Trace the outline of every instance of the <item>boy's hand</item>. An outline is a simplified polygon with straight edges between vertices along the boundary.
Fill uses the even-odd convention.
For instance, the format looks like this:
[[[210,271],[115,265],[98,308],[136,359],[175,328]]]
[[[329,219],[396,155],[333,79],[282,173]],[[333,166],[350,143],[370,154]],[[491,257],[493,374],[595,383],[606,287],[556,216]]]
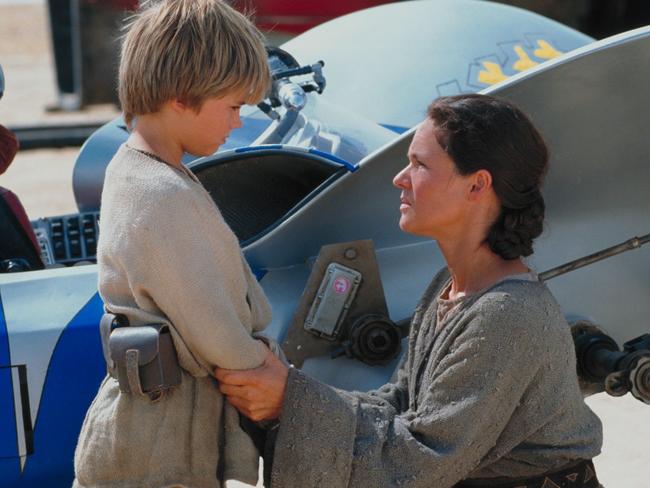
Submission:
[[[276,419],[280,417],[285,394],[288,372],[288,367],[281,362],[269,349],[263,363],[259,368],[248,370],[231,370],[219,368],[215,368],[215,376],[219,382],[219,388],[221,392],[236,409],[244,415],[254,421]]]

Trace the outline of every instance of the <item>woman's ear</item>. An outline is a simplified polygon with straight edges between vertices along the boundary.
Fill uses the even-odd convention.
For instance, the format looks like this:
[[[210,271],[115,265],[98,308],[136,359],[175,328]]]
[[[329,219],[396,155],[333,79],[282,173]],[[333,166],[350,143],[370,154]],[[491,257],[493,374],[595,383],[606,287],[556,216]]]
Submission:
[[[490,172],[484,169],[482,169],[475,172],[472,176],[470,191],[469,195],[471,199],[475,199],[480,198],[492,189],[492,177]]]

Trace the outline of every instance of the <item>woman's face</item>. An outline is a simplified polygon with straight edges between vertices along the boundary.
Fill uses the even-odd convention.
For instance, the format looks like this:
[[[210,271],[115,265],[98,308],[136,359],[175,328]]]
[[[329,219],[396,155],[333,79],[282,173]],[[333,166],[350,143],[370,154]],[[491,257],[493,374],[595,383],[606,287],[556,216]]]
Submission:
[[[395,186],[401,189],[400,228],[406,232],[438,239],[453,232],[457,228],[462,225],[467,216],[468,208],[468,196],[472,183],[471,178],[462,176],[457,171],[454,162],[438,143],[435,136],[435,126],[432,120],[427,119],[417,128],[408,152],[409,164],[395,176],[393,182]]]

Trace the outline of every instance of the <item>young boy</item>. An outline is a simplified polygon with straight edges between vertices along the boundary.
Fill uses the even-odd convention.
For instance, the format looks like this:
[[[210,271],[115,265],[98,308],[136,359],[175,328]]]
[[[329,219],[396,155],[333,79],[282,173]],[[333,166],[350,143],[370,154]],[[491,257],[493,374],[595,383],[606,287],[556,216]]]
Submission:
[[[117,379],[107,375],[85,419],[75,455],[75,487],[154,487],[170,486],[219,487],[226,478],[256,484],[258,452],[239,427],[236,413],[224,401],[210,377],[215,366],[234,369],[250,369],[262,364],[267,349],[250,334],[264,328],[271,318],[268,302],[241,253],[238,242],[205,189],[180,160],[185,152],[201,157],[212,154],[223,143],[232,129],[240,126],[239,109],[245,103],[257,103],[266,92],[270,79],[260,34],[248,20],[220,0],[167,0],[145,3],[128,28],[123,44],[119,81],[119,93],[125,120],[133,132],[108,165],[102,196],[101,233],[98,248],[99,290],[107,311],[125,315],[133,327],[153,323],[169,325],[182,372],[181,384],[155,401],[144,395],[120,392]]]

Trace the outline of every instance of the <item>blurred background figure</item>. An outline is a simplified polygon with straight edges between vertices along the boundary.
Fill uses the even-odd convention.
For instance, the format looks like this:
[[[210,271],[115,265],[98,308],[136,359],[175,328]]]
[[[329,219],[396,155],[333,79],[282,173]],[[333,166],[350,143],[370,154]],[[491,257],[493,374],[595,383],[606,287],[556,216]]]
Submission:
[[[21,271],[31,269],[39,269],[43,268],[38,244],[27,215],[18,197],[12,192],[6,188],[0,187],[0,239],[0,272],[9,271]],[[19,148],[19,143],[13,132],[0,124],[0,176],[4,173],[12,162]],[[0,99],[4,93],[4,78],[1,65],[0,68]]]
[[[129,10],[137,8],[138,0],[48,0],[49,19],[55,65],[58,96],[56,102],[47,109],[51,111],[74,111],[90,104],[117,103],[116,87],[117,62],[119,50],[118,40],[120,27]]]

